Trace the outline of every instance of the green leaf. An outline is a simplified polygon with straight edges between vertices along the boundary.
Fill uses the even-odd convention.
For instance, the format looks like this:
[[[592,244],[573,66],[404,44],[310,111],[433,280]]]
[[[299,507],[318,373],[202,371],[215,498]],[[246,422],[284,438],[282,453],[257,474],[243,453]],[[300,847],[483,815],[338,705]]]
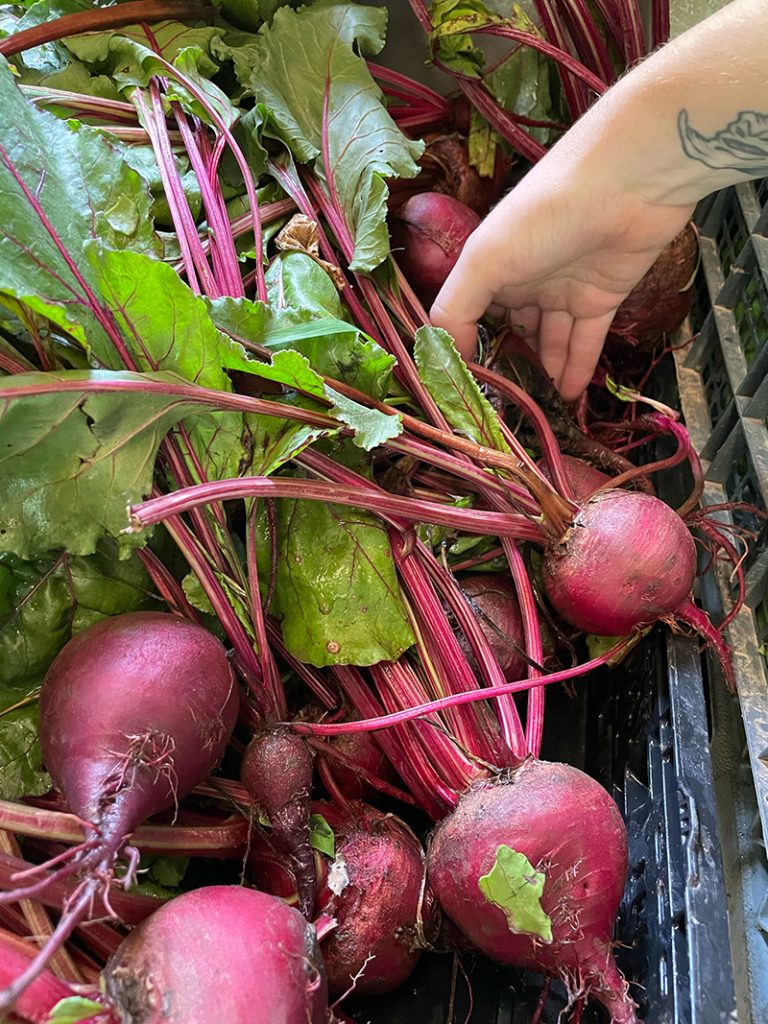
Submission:
[[[161,856],[153,859],[149,867],[149,872],[152,878],[166,889],[177,889],[184,878],[191,859],[187,856]]]
[[[525,855],[505,845],[499,845],[494,863],[490,871],[479,878],[478,883],[480,890],[488,901],[504,911],[510,931],[517,934],[528,934],[537,936],[545,943],[552,942],[552,926],[550,917],[541,908],[541,898],[546,879],[545,873],[535,870]]]
[[[505,452],[510,451],[500,429],[497,415],[488,401],[484,396],[466,364],[458,353],[450,335],[440,328],[424,327],[415,332],[414,357],[421,379],[453,429],[480,444]]]
[[[269,109],[269,132],[285,143],[298,162],[315,162],[316,170],[334,189],[355,245],[350,270],[371,271],[390,253],[386,222],[388,193],[384,178],[413,177],[419,172],[415,162],[424,147],[406,138],[387,113],[382,96],[363,59],[378,54],[384,43],[386,11],[354,4],[317,3],[298,12],[285,8],[277,11],[270,26],[262,29],[252,42],[239,47],[216,44],[215,53],[233,58],[239,82]],[[323,163],[324,108],[327,113],[327,168]]]
[[[468,151],[470,163],[478,172],[482,176],[489,177],[493,175],[496,161],[496,154],[498,142],[498,136],[485,119],[476,109],[472,107],[470,115],[470,133],[468,139]]]
[[[382,660],[395,660],[415,641],[400,592],[385,524],[367,512],[311,501],[276,501],[278,567],[271,610],[281,618],[285,645],[297,659],[320,667],[333,664],[370,665]],[[270,552],[266,531],[261,539],[262,557],[267,561],[264,579],[268,577]]]
[[[550,73],[551,63],[546,56],[528,46],[521,46],[487,75],[485,81],[489,90],[505,109],[533,120],[557,122],[561,117],[550,87]],[[539,34],[535,25],[519,11],[513,21],[515,26],[535,34]],[[547,128],[531,128],[530,132],[539,141],[546,145],[553,139],[554,130]]]
[[[231,391],[231,383],[221,367],[225,357],[230,365],[247,362],[243,348],[220,332],[211,321],[207,304],[186,285],[172,267],[139,253],[112,251],[93,245],[88,247],[88,254],[102,296],[114,315],[139,370],[165,370],[172,371],[202,387]]]
[[[312,848],[324,854],[331,859],[335,859],[335,836],[332,829],[324,817],[319,814],[312,814],[310,818],[310,844]]]
[[[274,258],[266,274],[269,306],[280,308],[289,307],[308,310],[315,316],[328,316],[343,320],[344,310],[337,289],[328,273],[310,256],[301,252],[281,252]]]
[[[17,375],[0,380],[0,435],[5,440],[0,448],[0,493],[4,494],[0,514],[0,551],[9,551],[29,560],[53,548],[63,548],[74,554],[91,555],[101,537],[118,537],[127,525],[127,506],[150,493],[156,451],[168,430],[196,407],[171,395],[159,394],[56,391],[57,382],[120,381],[150,379],[178,383],[178,379],[158,374],[143,376],[129,373],[67,371]],[[40,388],[41,393],[24,396],[20,390],[26,387]]]
[[[489,10],[481,0],[434,0],[431,6],[431,14],[434,28],[432,34],[433,38],[440,38],[446,36],[466,33],[470,30],[503,23],[505,19]]]
[[[137,253],[111,251],[92,246],[88,251],[104,299],[116,318],[128,348],[139,369],[172,371],[202,387],[231,392],[232,386],[223,365],[246,369],[249,364],[242,347],[218,331],[211,320],[205,302],[193,293],[170,266]],[[242,415],[235,413],[220,413],[197,408],[194,419],[185,424],[207,476],[212,479],[236,475],[244,457]]]
[[[107,1017],[108,1011],[104,1005],[82,997],[75,996],[65,998],[58,1002],[53,1008],[50,1015],[46,1020],[46,1024],[78,1024],[82,1022],[91,1020],[96,1016]]]
[[[141,60],[152,54],[161,56],[171,63],[183,49],[194,47],[210,58],[212,44],[222,36],[223,29],[211,26],[188,26],[176,21],[164,21],[153,25],[151,42],[143,26],[133,25],[106,31],[89,33],[67,37],[65,42],[68,50],[85,63],[114,74],[119,72],[140,74]],[[141,50],[123,45],[127,43],[139,46]],[[148,48],[156,45],[157,51]]]
[[[13,34],[30,29],[64,15],[79,12],[92,6],[88,0],[39,0],[30,5],[22,17],[16,23]],[[61,42],[50,42],[30,49],[14,57],[14,62],[27,69],[45,74],[50,74],[65,69],[69,61],[67,51]]]
[[[215,614],[214,610],[196,574],[190,571],[182,580],[182,588],[185,595],[192,607],[204,614],[211,615]]]
[[[41,795],[51,788],[51,780],[44,768],[38,738],[38,710],[37,701],[4,713],[0,710],[0,799],[13,800],[23,796]],[[3,701],[8,700],[8,693],[3,693]]]
[[[401,415],[385,413],[376,409],[369,409],[326,386],[326,394],[335,402],[330,412],[354,431],[354,443],[368,452],[400,434],[403,428]]]
[[[603,636],[588,634],[586,638],[588,653],[590,660],[603,656],[619,642],[620,638],[613,636]],[[630,637],[624,637],[628,644],[618,653],[604,663],[610,667],[615,667],[623,662],[631,649],[650,631],[651,627],[638,631]]]
[[[320,374],[343,380],[377,398],[382,398],[386,392],[395,360],[373,341],[363,339],[353,326],[332,317],[306,321],[307,311],[290,309],[280,310],[239,299],[224,298],[209,302],[212,320],[235,337],[276,349],[271,366],[248,359],[242,361],[238,354],[239,346],[231,348],[233,362],[227,353],[222,356],[222,365],[256,374],[329,400],[333,403],[332,408],[324,411],[335,417],[355,431],[355,443],[367,451],[402,432],[402,417],[370,409],[340,394],[321,380]]]
[[[256,475],[270,475],[318,439],[328,436],[328,431],[291,420],[274,417],[248,415],[245,419],[246,427],[252,439],[250,443],[251,457],[251,472]]]
[[[79,557],[59,552],[31,561],[23,561],[12,555],[0,553],[0,687],[23,687],[27,693],[37,686],[60,648],[76,633],[102,618],[151,606],[154,602],[148,578],[135,555],[119,561],[114,543],[102,542],[93,556]]]
[[[42,222],[34,204],[39,203],[58,241],[79,269],[85,282],[93,285],[93,273],[82,258],[83,243],[95,237],[113,249],[130,248],[153,253],[158,245],[150,214],[151,198],[140,176],[120,159],[115,149],[97,131],[81,126],[74,128],[30,103],[16,86],[6,63],[0,64],[0,104],[4,114],[0,128],[0,189],[3,230],[0,240],[0,289],[71,332],[85,345],[87,328],[88,340],[105,344],[101,328],[96,325],[83,288]]]

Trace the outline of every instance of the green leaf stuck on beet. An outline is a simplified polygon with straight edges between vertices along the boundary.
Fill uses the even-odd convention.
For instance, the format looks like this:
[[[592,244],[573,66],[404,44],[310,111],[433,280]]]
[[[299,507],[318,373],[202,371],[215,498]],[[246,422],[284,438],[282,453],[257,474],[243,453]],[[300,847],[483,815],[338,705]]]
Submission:
[[[552,942],[552,922],[541,906],[541,897],[546,879],[545,873],[534,869],[525,855],[505,845],[499,845],[494,864],[490,871],[478,880],[479,888],[488,901],[504,911],[510,930],[517,933],[538,935],[544,942]]]

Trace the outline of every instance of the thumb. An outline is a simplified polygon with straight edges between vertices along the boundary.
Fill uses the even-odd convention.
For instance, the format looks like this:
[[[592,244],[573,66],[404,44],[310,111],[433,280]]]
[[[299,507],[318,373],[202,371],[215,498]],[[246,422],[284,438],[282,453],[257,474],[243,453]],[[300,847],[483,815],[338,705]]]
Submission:
[[[451,312],[450,308],[446,309],[437,299],[430,311],[430,318],[433,325],[445,329],[453,338],[460,354],[467,363],[475,357],[477,345],[477,323],[475,319],[461,321]]]
[[[492,295],[484,289],[473,289],[471,283],[465,275],[456,275],[455,269],[443,286],[430,310],[430,318],[433,324],[446,330],[455,340],[458,351],[467,362],[474,357],[477,346],[477,322],[486,312],[492,301]]]

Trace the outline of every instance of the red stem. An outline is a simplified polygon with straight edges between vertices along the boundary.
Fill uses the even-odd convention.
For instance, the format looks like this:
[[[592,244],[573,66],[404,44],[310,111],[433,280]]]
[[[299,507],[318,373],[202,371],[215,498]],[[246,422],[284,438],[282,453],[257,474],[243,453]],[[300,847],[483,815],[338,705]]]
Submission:
[[[372,731],[389,728],[456,705],[486,699],[495,699],[506,694],[525,691],[531,689],[531,680],[527,679],[504,684],[499,686],[438,699],[398,712],[373,718],[340,723],[329,724],[298,722],[286,723],[294,731],[307,735],[340,735],[350,733]],[[538,686],[575,678],[608,663],[621,654],[633,640],[629,638],[621,638],[613,647],[598,657],[582,664],[541,676],[535,681]]]
[[[438,795],[439,781],[429,762],[425,762],[421,749],[414,746],[414,738],[405,730],[395,729],[377,738],[380,746],[424,811],[434,820],[440,820],[453,805],[452,799],[444,800]],[[382,711],[381,704],[366,684],[359,670],[350,666],[335,666],[332,671],[349,700],[361,715],[380,715]]]
[[[675,619],[685,622],[696,630],[714,650],[720,662],[727,685],[732,690],[736,690],[736,684],[733,664],[730,649],[724,640],[720,632],[712,623],[707,614],[694,604],[691,599],[687,598],[674,614]]]
[[[328,482],[286,478],[243,477],[209,482],[185,488],[130,506],[130,532],[138,532],[147,527],[211,502],[256,497],[282,497],[315,500],[368,509],[391,523],[397,516],[414,523],[425,522],[451,527],[482,535],[510,536],[516,539],[541,543],[541,533],[526,517],[518,515],[457,508],[417,499],[410,499],[365,487],[341,488]]]
[[[59,1001],[77,995],[76,991],[49,971],[44,970],[19,998],[14,1011],[15,1017],[29,1024],[45,1024],[49,1021],[51,1012]],[[36,947],[5,929],[0,929],[0,987],[5,988],[9,985],[26,970],[37,952]],[[105,1022],[109,1012],[105,1007]],[[115,1020],[110,1015],[108,1020]]]
[[[117,28],[143,21],[185,20],[198,18],[204,20],[209,19],[215,12],[214,8],[206,4],[195,3],[184,0],[134,0],[115,7],[84,11],[66,15],[11,35],[0,41],[0,54],[7,57],[52,41],[83,33]]]

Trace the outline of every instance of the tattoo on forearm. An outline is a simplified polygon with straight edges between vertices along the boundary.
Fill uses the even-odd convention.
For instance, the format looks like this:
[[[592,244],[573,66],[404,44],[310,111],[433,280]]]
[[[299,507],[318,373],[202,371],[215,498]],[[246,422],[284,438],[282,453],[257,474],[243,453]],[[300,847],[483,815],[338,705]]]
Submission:
[[[743,111],[724,128],[707,137],[691,127],[687,110],[682,109],[678,117],[678,130],[684,152],[691,158],[699,161],[713,169],[726,169],[740,171],[753,177],[768,176],[768,115],[754,111]]]

